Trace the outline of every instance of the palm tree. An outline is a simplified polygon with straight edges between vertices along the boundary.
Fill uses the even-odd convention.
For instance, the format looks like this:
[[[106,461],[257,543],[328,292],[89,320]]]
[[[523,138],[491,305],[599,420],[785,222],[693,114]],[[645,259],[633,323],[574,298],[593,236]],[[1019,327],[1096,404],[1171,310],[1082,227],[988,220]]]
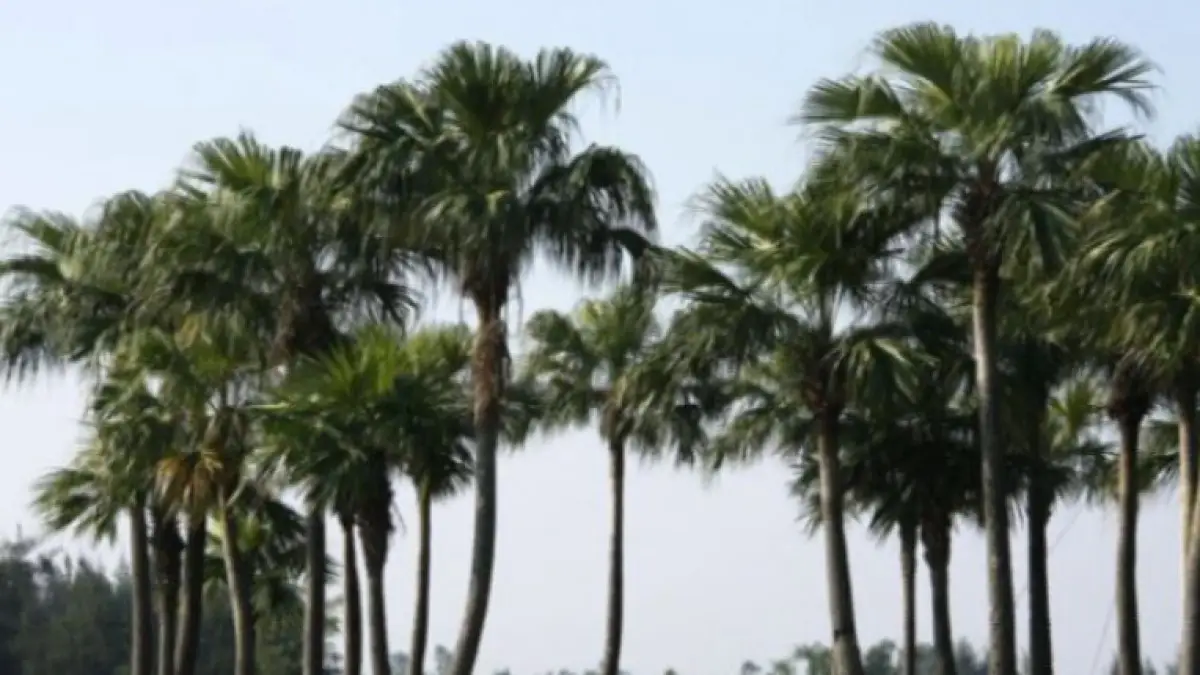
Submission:
[[[823,126],[829,151],[858,181],[877,188],[880,195],[923,200],[932,220],[945,215],[963,237],[971,268],[973,337],[980,418],[985,519],[989,554],[990,670],[997,675],[1016,673],[1014,611],[1005,499],[1001,485],[1004,460],[1000,441],[997,369],[997,302],[1004,256],[1023,239],[1034,243],[1041,256],[1054,257],[1055,228],[1070,211],[1075,194],[1049,179],[1066,175],[1082,161],[1123,138],[1119,132],[1096,133],[1091,113],[1099,100],[1115,96],[1141,112],[1149,111],[1145,93],[1152,68],[1134,49],[1107,37],[1074,47],[1047,31],[1037,31],[1026,41],[1015,35],[981,37],[960,35],[949,27],[920,23],[885,31],[877,37],[871,50],[886,70],[874,75],[820,81],[808,94],[796,121]]]
[[[354,521],[349,537],[357,530],[366,564],[372,669],[385,674],[390,667],[384,608],[383,572],[391,533],[392,473],[405,470],[417,486],[421,519],[421,545],[414,641],[423,652],[427,622],[431,503],[434,497],[447,495],[469,475],[468,445],[472,435],[465,377],[469,353],[469,333],[460,327],[430,329],[405,337],[381,325],[363,327],[351,339],[322,357],[304,360],[274,392],[275,401],[262,407],[269,437],[277,458],[308,490],[310,504],[334,504]],[[355,561],[345,560],[348,569]]]
[[[201,509],[214,514],[222,536],[224,558],[235,631],[235,675],[254,675],[256,664],[252,600],[254,584],[247,569],[244,555],[236,545],[239,528],[239,499],[244,496],[246,461],[255,443],[247,409],[260,362],[251,336],[241,333],[232,322],[213,322],[194,316],[174,333],[147,331],[132,339],[129,352],[143,376],[155,379],[159,385],[159,396],[170,409],[180,411],[184,426],[178,450],[161,460],[158,467],[159,489],[167,505],[188,505],[193,514]],[[163,523],[177,528],[173,517]]]
[[[1194,515],[1196,496],[1196,422],[1197,394],[1200,390],[1200,365],[1195,356],[1200,334],[1195,327],[1197,279],[1188,262],[1200,242],[1198,235],[1197,189],[1200,185],[1200,138],[1188,134],[1177,139],[1165,153],[1142,143],[1100,165],[1098,172],[1113,192],[1098,212],[1099,230],[1089,243],[1080,273],[1099,274],[1111,302],[1119,302],[1128,313],[1114,326],[1115,340],[1136,352],[1153,379],[1160,381],[1177,420],[1177,444],[1184,558],[1184,629],[1181,665],[1185,670],[1200,662],[1200,555],[1193,533],[1200,529]]]
[[[292,147],[269,148],[247,132],[235,138],[219,138],[196,144],[191,163],[177,187],[177,207],[188,227],[176,228],[162,245],[172,262],[157,287],[169,290],[168,306],[174,305],[181,289],[191,302],[188,310],[231,315],[250,324],[268,346],[268,363],[286,368],[300,356],[322,354],[332,348],[340,337],[334,326],[351,314],[403,322],[416,303],[415,294],[403,279],[409,265],[404,251],[390,246],[385,253],[376,238],[369,235],[357,202],[339,195],[334,178],[345,155],[333,149],[309,156]],[[307,675],[323,673],[325,630],[324,509],[310,504],[307,520],[308,560],[304,667]]]
[[[478,322],[472,369],[476,439],[475,483],[476,521],[467,606],[450,675],[470,675],[474,668],[490,596],[496,537],[496,457],[508,356],[503,310],[531,262],[543,256],[582,279],[595,283],[618,272],[624,252],[639,253],[647,245],[642,235],[657,229],[646,171],[635,157],[613,148],[592,145],[575,153],[570,142],[578,125],[570,107],[586,94],[603,91],[615,81],[603,60],[566,49],[545,49],[529,61],[506,49],[482,43],[461,42],[448,48],[416,79],[383,86],[357,99],[340,124],[354,136],[358,185],[382,205],[398,236],[421,242],[436,261],[438,274],[451,280],[475,306]]]
[[[0,276],[6,292],[0,311],[0,346],[6,378],[31,376],[46,367],[77,364],[94,369],[113,353],[122,339],[136,329],[137,274],[149,241],[162,222],[164,209],[159,198],[133,191],[115,195],[100,204],[95,217],[81,223],[61,214],[19,210],[3,224],[17,237],[17,251],[0,262]]]
[[[953,527],[963,516],[978,521],[980,497],[977,438],[973,428],[974,409],[964,404],[969,360],[958,354],[943,354],[936,358],[931,355],[917,370],[917,385],[910,391],[893,393],[888,398],[866,401],[848,421],[843,440],[843,489],[852,509],[866,517],[871,531],[882,537],[896,532],[900,534],[905,587],[905,670],[915,672],[917,656],[913,599],[913,550],[920,539],[930,579],[934,644],[938,673],[954,675],[956,669],[949,599],[950,592],[949,571]],[[820,501],[820,481],[812,462],[803,461],[799,464],[792,490],[807,507],[807,517],[813,527],[820,526],[820,514],[812,511]]]
[[[418,516],[418,540],[417,573],[412,632],[409,653],[410,673],[424,673],[429,621],[432,543],[432,505],[435,500],[452,496],[461,490],[472,476],[471,443],[475,435],[470,412],[469,388],[465,379],[469,368],[471,335],[461,326],[427,328],[411,335],[404,342],[406,372],[428,378],[431,383],[451,383],[451,387],[439,387],[422,398],[426,404],[424,414],[406,421],[414,424],[404,451],[404,472],[411,480],[417,496]]]
[[[689,442],[696,434],[687,430],[699,420],[686,405],[655,406],[638,391],[653,386],[658,397],[671,386],[654,371],[661,330],[654,313],[656,303],[644,287],[625,285],[607,299],[584,301],[571,316],[549,310],[536,313],[528,322],[526,331],[532,343],[525,358],[524,377],[537,383],[549,401],[543,423],[551,427],[587,425],[597,421],[600,435],[607,447],[609,459],[611,506],[607,620],[601,675],[619,674],[623,619],[624,583],[625,464],[629,449],[648,456],[660,452],[666,442],[678,442],[682,451],[677,458],[685,461],[691,457]]]
[[[909,365],[901,326],[867,321],[862,302],[881,290],[886,280],[888,220],[862,204],[852,189],[810,184],[779,196],[761,179],[736,183],[720,180],[699,197],[699,209],[706,219],[697,253],[686,249],[668,257],[663,274],[663,290],[683,296],[690,305],[673,329],[676,353],[720,360],[740,370],[741,401],[721,437],[712,441],[717,459],[745,457],[773,445],[788,456],[815,451],[820,472],[821,516],[824,527],[834,655],[839,673],[862,675],[862,662],[857,639],[844,526],[840,448],[845,412],[868,393],[898,385]]]
[[[163,442],[163,426],[147,414],[113,424],[104,397],[112,388],[100,386],[93,400],[93,435],[89,444],[76,457],[70,466],[55,470],[43,477],[35,487],[35,507],[51,531],[64,531],[68,529],[96,538],[115,540],[118,520],[123,514],[127,516],[130,530],[130,557],[133,586],[131,637],[131,674],[150,675],[155,660],[152,641],[152,588],[149,535],[146,520],[150,501],[154,462]]]
[[[97,216],[82,224],[60,214],[20,211],[5,224],[20,237],[20,250],[0,263],[0,276],[8,291],[0,311],[0,348],[6,377],[32,375],[47,366],[78,364],[103,374],[123,342],[140,329],[136,310],[139,267],[148,242],[162,222],[161,200],[139,192],[125,192],[107,199],[97,210]],[[97,450],[80,465],[46,479],[41,507],[52,523],[63,527],[81,517],[95,535],[104,531],[95,514],[122,501],[130,513],[135,547],[155,548],[154,560],[161,570],[173,567],[170,537],[149,537],[145,526],[146,508],[162,515],[139,480],[147,480],[147,466],[108,454],[131,447],[157,453],[162,421],[140,411],[136,401],[131,408],[111,399],[111,380],[96,388],[92,411],[97,423]],[[149,674],[149,581],[138,578],[134,615],[141,620],[133,637],[134,670]],[[86,492],[121,490],[90,506],[78,501]],[[160,591],[160,624],[174,625],[165,610],[170,597]],[[173,645],[174,633],[159,626],[160,650]],[[134,551],[133,558],[148,576],[149,552]],[[139,452],[129,455],[144,460],[146,456]],[[119,418],[109,424],[107,417]]]

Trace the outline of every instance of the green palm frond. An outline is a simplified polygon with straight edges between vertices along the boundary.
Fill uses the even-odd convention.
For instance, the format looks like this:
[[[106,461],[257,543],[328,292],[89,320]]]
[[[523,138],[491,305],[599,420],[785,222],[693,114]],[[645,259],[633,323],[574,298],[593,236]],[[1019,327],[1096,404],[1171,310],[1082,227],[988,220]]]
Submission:
[[[572,155],[577,126],[572,106],[587,95],[603,93],[615,83],[606,64],[597,58],[563,49],[546,49],[529,61],[506,49],[477,42],[459,42],[446,49],[415,80],[397,82],[358,98],[338,123],[354,142],[346,173],[377,197],[388,238],[402,240],[437,261],[438,273],[481,301],[501,292],[501,305],[535,257],[542,256],[586,281],[599,281],[618,272],[624,257],[644,252],[657,225],[648,173],[637,158],[613,148],[590,146]]]

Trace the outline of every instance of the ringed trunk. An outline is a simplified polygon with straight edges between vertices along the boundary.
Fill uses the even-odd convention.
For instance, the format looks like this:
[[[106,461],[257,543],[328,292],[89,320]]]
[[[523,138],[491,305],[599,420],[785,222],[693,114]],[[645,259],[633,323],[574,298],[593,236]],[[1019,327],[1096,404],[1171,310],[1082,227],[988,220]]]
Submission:
[[[497,507],[497,454],[501,419],[500,415],[504,383],[507,351],[505,332],[501,311],[507,289],[502,293],[479,293],[474,297],[479,323],[473,351],[471,374],[474,390],[474,424],[476,431],[475,474],[475,522],[466,608],[449,675],[472,675],[483,635],[490,597],[495,556]]]
[[[131,531],[131,568],[133,587],[132,604],[131,657],[131,675],[151,675],[154,661],[153,626],[153,594],[150,568],[149,535],[147,531],[145,497],[140,495],[135,505],[129,512]]]
[[[205,551],[207,543],[207,530],[205,514],[201,513],[189,515],[188,534],[184,550],[180,615],[174,659],[176,675],[194,675],[197,664],[203,601]]]
[[[303,675],[324,675],[325,647],[325,577],[326,533],[324,509],[318,505],[309,505],[309,510],[306,516],[306,597],[304,621],[305,627],[303,650]]]
[[[339,518],[343,533],[343,592],[344,598],[343,637],[344,641],[343,654],[343,663],[344,675],[362,675],[362,622],[361,593],[359,581],[354,522],[350,516],[342,514]]]
[[[625,451],[623,443],[619,438],[609,442],[611,510],[606,637],[601,671],[602,675],[619,675],[623,626],[624,569],[624,529]]]
[[[431,573],[432,505],[432,495],[428,482],[418,486],[418,552],[416,594],[412,635],[411,639],[409,672],[415,675],[423,674],[428,637],[429,606]]]
[[[1015,618],[1007,511],[1004,449],[999,441],[999,405],[996,358],[997,300],[1000,284],[997,264],[986,257],[977,254],[973,278],[972,317],[973,338],[980,421],[979,425],[985,534],[988,556],[989,623],[989,672],[993,675],[1016,675]]]
[[[852,589],[844,524],[844,510],[838,441],[838,415],[829,412],[821,414],[818,444],[821,515],[824,526],[826,563],[833,651],[835,670],[839,675],[864,675],[860,649],[857,640]]]

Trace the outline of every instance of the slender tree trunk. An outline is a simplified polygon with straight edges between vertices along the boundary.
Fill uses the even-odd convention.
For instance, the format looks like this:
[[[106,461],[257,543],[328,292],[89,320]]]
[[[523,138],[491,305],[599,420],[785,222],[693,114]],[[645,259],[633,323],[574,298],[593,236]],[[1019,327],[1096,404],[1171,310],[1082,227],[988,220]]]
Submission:
[[[482,293],[473,298],[479,319],[479,326],[473,351],[471,376],[474,388],[474,417],[476,433],[475,472],[475,522],[467,604],[449,675],[472,675],[483,635],[491,591],[496,545],[497,497],[497,454],[501,420],[500,415],[504,385],[507,354],[505,328],[500,314],[507,289],[493,295]]]
[[[131,675],[152,675],[154,661],[153,626],[153,594],[150,567],[149,537],[147,529],[145,498],[140,496],[134,507],[129,511],[131,535],[131,566],[133,589],[131,644]]]
[[[325,625],[326,621],[325,586],[326,529],[324,508],[318,505],[309,505],[309,510],[306,516],[306,580],[305,631],[303,649],[303,675],[323,675],[325,656]]]
[[[156,594],[158,619],[157,634],[157,672],[161,675],[172,675],[180,579],[181,557],[183,547],[176,519],[160,507],[152,507],[154,557],[156,570]]]
[[[188,535],[184,551],[180,616],[174,658],[176,675],[194,675],[197,663],[203,602],[204,568],[208,532],[204,512],[189,516]]]
[[[388,645],[384,582],[383,576],[388,544],[388,534],[386,520],[391,504],[389,499],[382,506],[383,514],[375,513],[371,517],[360,519],[358,527],[367,579],[367,606],[368,614],[369,654],[373,675],[390,675],[390,654]]]
[[[903,650],[901,675],[916,675],[917,643],[916,631],[917,627],[916,608],[916,558],[917,536],[915,524],[905,520],[900,527],[903,610]]]
[[[237,516],[228,502],[228,495],[221,493],[218,511],[222,528],[222,549],[224,560],[235,634],[235,671],[233,675],[254,675],[256,670],[256,628],[252,602],[251,580],[242,553],[238,548],[237,541],[239,530]]]
[[[624,564],[625,451],[622,439],[615,439],[609,442],[611,508],[607,621],[604,654],[602,661],[601,675],[619,675],[620,663],[623,630]]]
[[[864,675],[860,649],[857,640],[851,579],[844,523],[844,498],[841,478],[838,442],[838,416],[831,413],[821,414],[818,444],[821,515],[824,527],[826,562],[832,632],[832,648],[836,672],[840,675]]]
[[[423,675],[428,636],[431,562],[432,514],[432,495],[429,485],[425,483],[418,486],[418,552],[416,594],[412,634],[411,638],[409,675]]]
[[[1136,579],[1138,502],[1137,453],[1142,416],[1135,414],[1123,414],[1118,420],[1120,443],[1118,490],[1120,514],[1119,523],[1117,569],[1117,581],[1118,661],[1121,675],[1141,675],[1140,639]]]
[[[355,529],[352,518],[342,513],[339,517],[343,532],[343,576],[344,612],[343,627],[344,649],[343,675],[362,675],[362,621],[361,594],[359,581]]]
[[[937,675],[956,675],[957,669],[951,619],[949,568],[951,549],[951,525],[948,517],[944,514],[929,514],[922,525],[921,534],[925,550],[925,557],[930,575],[930,581],[935,654],[937,655]]]
[[[1041,405],[1037,418],[1031,421],[1029,441],[1034,469],[1031,474],[1027,498],[1029,587],[1030,675],[1053,675],[1053,666],[1051,619],[1049,597],[1048,555],[1046,533],[1050,515],[1050,498],[1045,485],[1042,411],[1046,408]]]
[[[1193,514],[1190,523],[1192,529],[1187,540],[1185,580],[1183,604],[1182,637],[1181,643],[1179,675],[1200,675],[1200,516]]]
[[[975,262],[972,311],[973,337],[976,366],[976,381],[979,403],[983,501],[988,562],[989,612],[989,674],[994,675],[1016,675],[1015,616],[1007,511],[1004,449],[999,440],[999,401],[996,371],[997,296],[1000,284],[996,264],[988,259]]]
[[[1185,375],[1175,385],[1173,395],[1178,428],[1179,497],[1181,506],[1182,526],[1181,547],[1184,557],[1183,565],[1185,585],[1187,576],[1189,543],[1192,529],[1191,522],[1193,514],[1197,484],[1197,442],[1195,434],[1196,421],[1197,390],[1191,378]]]

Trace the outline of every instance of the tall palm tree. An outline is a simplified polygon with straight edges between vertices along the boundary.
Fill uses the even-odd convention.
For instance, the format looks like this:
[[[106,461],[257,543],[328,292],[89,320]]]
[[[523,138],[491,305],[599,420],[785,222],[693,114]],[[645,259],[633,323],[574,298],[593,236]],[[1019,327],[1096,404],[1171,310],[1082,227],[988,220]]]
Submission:
[[[461,42],[446,49],[416,79],[383,86],[357,99],[340,123],[354,137],[358,183],[381,203],[399,234],[425,243],[438,264],[437,273],[450,280],[475,305],[478,323],[472,370],[476,440],[475,482],[476,520],[467,605],[450,675],[470,675],[474,668],[490,596],[496,537],[496,458],[508,357],[504,309],[530,263],[542,256],[586,281],[597,282],[618,272],[624,252],[639,253],[647,245],[642,235],[657,229],[647,172],[636,158],[617,149],[593,145],[576,152],[571,145],[578,123],[570,108],[586,95],[603,91],[615,81],[604,61],[566,49],[545,49],[530,61],[506,49],[482,43]]]
[[[113,354],[121,340],[137,328],[138,270],[152,237],[161,224],[164,211],[161,198],[134,191],[117,194],[102,202],[93,218],[80,222],[62,214],[20,210],[3,224],[16,238],[16,251],[0,262],[0,280],[6,293],[0,309],[0,341],[6,378],[31,376],[46,367],[76,364],[95,369]]]
[[[869,321],[862,304],[886,284],[888,219],[864,205],[850,188],[811,184],[779,196],[761,179],[735,183],[721,179],[697,200],[705,221],[697,253],[685,249],[668,257],[661,281],[665,291],[683,296],[690,304],[674,328],[680,354],[706,354],[739,370],[742,399],[721,437],[712,441],[718,458],[741,458],[775,445],[787,456],[812,451],[818,459],[834,656],[840,673],[863,675],[856,630],[844,526],[840,446],[846,412],[868,392],[899,385],[909,364],[901,326]]]
[[[639,379],[653,378],[652,386],[660,390],[671,385],[650,374],[662,332],[654,313],[656,301],[642,286],[625,285],[606,299],[584,301],[572,315],[546,310],[533,315],[525,328],[531,343],[524,364],[524,377],[537,382],[549,402],[543,424],[549,426],[580,426],[595,423],[607,447],[609,461],[611,508],[606,634],[600,675],[617,675],[620,671],[624,591],[625,468],[628,451],[633,450],[645,455],[661,453],[666,442],[681,442],[679,459],[688,459],[692,450],[687,441],[696,436],[685,429],[698,421],[686,406],[655,406],[637,391],[643,387]]]
[[[947,218],[962,234],[970,262],[972,293],[972,326],[980,420],[985,517],[989,558],[989,669],[997,675],[1016,674],[1014,611],[1005,499],[1001,485],[1004,449],[999,441],[999,409],[997,373],[997,300],[1001,285],[1001,263],[1020,240],[1033,241],[1042,256],[1054,256],[1055,229],[1069,210],[1075,194],[1046,179],[1069,173],[1080,161],[1123,139],[1118,132],[1095,133],[1096,102],[1113,96],[1144,112],[1149,109],[1145,95],[1152,66],[1130,47],[1107,37],[1074,47],[1047,31],[1037,31],[1027,40],[1015,35],[975,37],[927,22],[884,31],[875,40],[871,50],[883,65],[879,74],[821,81],[809,92],[796,120],[824,127],[829,147],[852,175],[884,194],[923,200],[932,219]]]

